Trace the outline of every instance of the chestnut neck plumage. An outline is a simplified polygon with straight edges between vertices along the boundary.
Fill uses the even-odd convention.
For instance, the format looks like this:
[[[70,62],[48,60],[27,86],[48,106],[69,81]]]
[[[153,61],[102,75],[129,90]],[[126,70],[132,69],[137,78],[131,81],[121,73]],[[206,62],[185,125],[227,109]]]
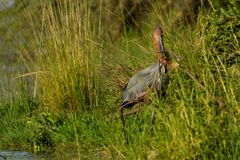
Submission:
[[[158,61],[165,65],[168,65],[169,63],[169,59],[166,53],[163,41],[163,32],[161,28],[162,27],[157,26],[154,32],[153,38],[154,46],[157,51],[157,53]]]
[[[162,54],[157,54],[158,58],[158,61],[165,65],[171,64],[170,63],[169,58],[166,56]]]

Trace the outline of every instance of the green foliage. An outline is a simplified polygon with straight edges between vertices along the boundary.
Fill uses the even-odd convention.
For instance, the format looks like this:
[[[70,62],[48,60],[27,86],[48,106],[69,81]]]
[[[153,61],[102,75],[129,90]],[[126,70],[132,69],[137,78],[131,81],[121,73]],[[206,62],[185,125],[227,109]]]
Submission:
[[[37,82],[41,100],[47,112],[50,112],[56,114],[66,113],[74,111],[89,111],[98,105],[100,99],[102,99],[101,94],[100,82],[101,76],[99,72],[101,68],[101,53],[98,48],[100,44],[96,40],[97,31],[90,24],[88,3],[83,3],[83,5],[77,6],[74,4],[66,2],[60,2],[55,6],[53,6],[47,2],[42,5],[46,6],[42,11],[44,14],[42,18],[41,24],[36,24],[36,26],[41,26],[41,32],[35,32],[34,37],[30,37],[29,41],[31,42],[30,47],[34,52],[36,59],[32,59],[32,65],[29,66],[31,72],[36,72],[38,78]],[[34,19],[34,14],[30,16]],[[32,57],[27,55],[26,57]],[[53,10],[57,7],[58,9]]]
[[[231,65],[240,62],[240,54],[238,49],[240,38],[240,14],[239,7],[237,7],[237,4],[232,1],[231,2],[226,9],[218,9],[213,12],[206,18],[207,24],[206,29],[203,31],[206,36],[208,36],[207,42],[208,46],[211,50],[211,51],[215,58],[219,57],[224,64]]]
[[[54,5],[44,2],[41,7],[41,21],[28,12],[33,28],[28,40],[29,45],[20,51],[30,72],[28,75],[33,76],[36,81],[34,87],[37,94],[32,99],[26,96],[23,87],[17,99],[0,103],[2,119],[0,121],[3,140],[2,146],[12,142],[27,143],[32,145],[34,151],[42,151],[63,146],[75,147],[79,155],[94,159],[237,159],[240,155],[239,125],[240,107],[240,70],[238,53],[239,49],[239,11],[232,5],[226,10],[213,11],[208,15],[200,13],[196,24],[190,28],[186,26],[170,30],[171,16],[167,17],[168,21],[161,19],[158,12],[152,14],[153,18],[142,28],[146,28],[146,34],[141,36],[134,33],[128,32],[114,43],[104,36],[102,25],[91,21],[90,8],[91,4],[82,2],[80,6],[64,1]],[[119,114],[118,107],[121,97],[122,88],[129,78],[139,70],[155,62],[151,41],[152,31],[148,33],[147,29],[159,22],[164,30],[164,37],[166,48],[170,53],[175,52],[180,58],[182,67],[173,70],[169,70],[170,82],[166,96],[161,99],[151,96],[148,104],[139,104],[134,108],[140,110],[134,115],[126,116],[126,128],[129,135],[129,145],[125,145]],[[150,124],[153,110],[156,114],[156,120],[154,125]],[[28,135],[26,139],[19,140],[22,135]],[[233,60],[228,57],[235,52]],[[18,122],[14,120],[23,118],[23,121]],[[39,103],[35,102],[38,97]],[[18,130],[21,134],[16,134]]]
[[[32,132],[31,128],[28,124],[29,121],[32,115],[36,114],[36,110],[38,110],[39,104],[39,102],[34,99],[30,96],[26,94],[26,89],[24,84],[20,79],[20,83],[18,83],[18,91],[17,93],[9,92],[5,97],[1,97],[0,102],[0,111],[1,115],[0,124],[0,135],[1,139],[0,144],[1,148],[7,148],[13,146],[21,146],[25,147],[29,145],[29,141],[31,141],[32,136]]]

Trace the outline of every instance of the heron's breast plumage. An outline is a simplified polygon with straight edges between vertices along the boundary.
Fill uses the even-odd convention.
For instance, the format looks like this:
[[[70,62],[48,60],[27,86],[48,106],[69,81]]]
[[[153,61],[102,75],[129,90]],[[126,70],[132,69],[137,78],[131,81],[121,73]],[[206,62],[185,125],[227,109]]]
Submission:
[[[157,89],[157,91],[161,91],[162,89],[162,83],[163,77],[165,77],[166,72],[166,68],[164,65],[157,63],[154,64],[143,70],[134,75],[129,81],[125,88],[123,95],[123,102],[132,101],[137,100],[137,99],[142,97],[151,87],[153,87]],[[161,65],[163,66],[158,66]]]

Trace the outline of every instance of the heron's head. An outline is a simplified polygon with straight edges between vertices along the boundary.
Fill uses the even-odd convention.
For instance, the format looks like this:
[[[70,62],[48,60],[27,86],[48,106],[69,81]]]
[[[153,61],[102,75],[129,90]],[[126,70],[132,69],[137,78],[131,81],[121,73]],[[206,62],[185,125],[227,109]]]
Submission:
[[[157,51],[157,54],[160,54],[165,55],[165,50],[163,42],[163,32],[160,26],[157,26],[154,31],[153,38],[154,47]]]

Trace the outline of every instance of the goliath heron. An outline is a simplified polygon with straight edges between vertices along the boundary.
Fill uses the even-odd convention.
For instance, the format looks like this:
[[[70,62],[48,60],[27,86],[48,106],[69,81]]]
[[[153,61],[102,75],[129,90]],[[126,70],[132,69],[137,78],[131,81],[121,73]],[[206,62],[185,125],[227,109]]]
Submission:
[[[132,77],[127,84],[124,89],[123,97],[123,101],[120,106],[120,116],[122,123],[125,138],[125,142],[128,143],[128,139],[127,132],[126,132],[124,119],[123,112],[125,108],[130,108],[134,106],[136,104],[140,102],[145,102],[147,99],[150,91],[154,90],[156,91],[158,96],[162,96],[165,94],[168,83],[168,78],[167,71],[168,67],[174,67],[178,65],[178,63],[170,63],[169,55],[165,50],[163,40],[163,32],[161,28],[158,25],[154,31],[153,38],[154,47],[157,51],[158,62],[154,64],[139,72]]]

